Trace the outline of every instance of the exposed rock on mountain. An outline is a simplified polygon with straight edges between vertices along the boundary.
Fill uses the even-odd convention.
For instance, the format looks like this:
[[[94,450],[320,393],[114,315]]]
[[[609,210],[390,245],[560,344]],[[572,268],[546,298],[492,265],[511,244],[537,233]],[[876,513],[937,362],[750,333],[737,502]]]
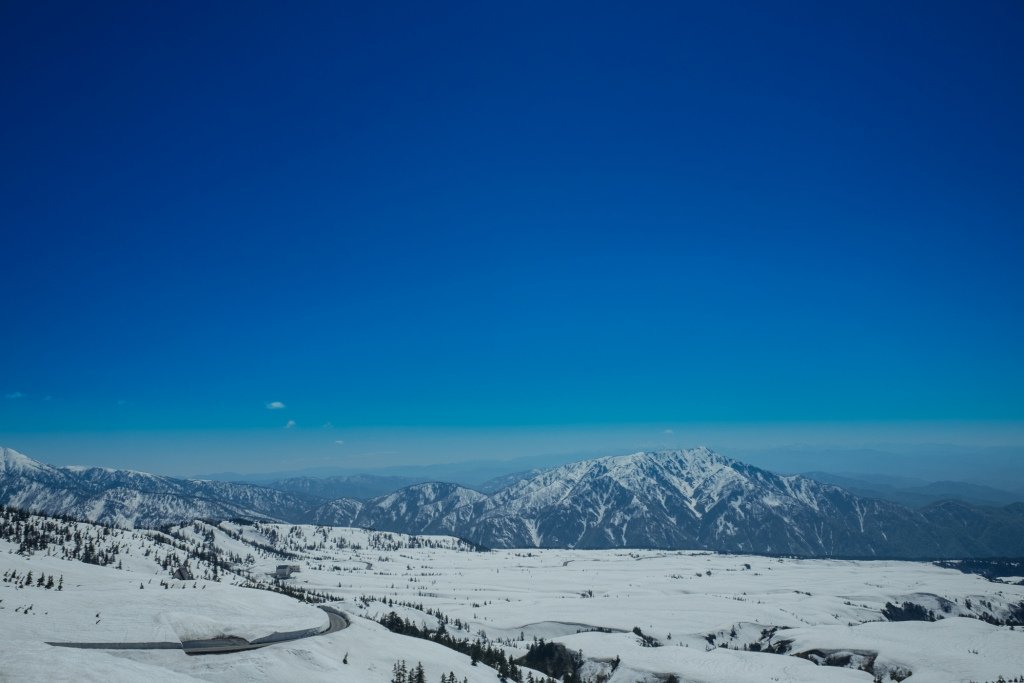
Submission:
[[[0,450],[0,502],[18,507],[124,525],[151,526],[200,518],[241,517],[371,528],[409,533],[455,535],[489,547],[608,548],[703,548],[723,551],[845,557],[893,557],[922,558],[1024,555],[1024,504],[993,508],[944,501],[916,511],[889,501],[858,497],[839,487],[799,476],[782,476],[726,458],[703,447],[684,451],[648,452],[583,461],[535,473],[490,495],[450,483],[420,483],[365,501],[343,498],[328,501],[308,494],[292,493],[246,484],[178,479],[130,471],[47,466],[8,449]]]

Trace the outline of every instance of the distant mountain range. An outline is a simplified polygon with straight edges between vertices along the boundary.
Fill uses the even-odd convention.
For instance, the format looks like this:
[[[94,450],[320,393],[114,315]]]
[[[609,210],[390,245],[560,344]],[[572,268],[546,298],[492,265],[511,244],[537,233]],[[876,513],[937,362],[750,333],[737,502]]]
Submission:
[[[904,481],[879,475],[843,475],[821,472],[806,472],[803,476],[844,488],[858,496],[877,498],[894,501],[910,507],[919,508],[943,501],[955,500],[976,505],[1002,506],[1024,500],[1024,495],[984,485],[955,481],[920,482]]]
[[[999,507],[944,500],[916,510],[892,501],[862,497],[836,485],[801,476],[782,476],[735,461],[701,447],[692,450],[649,452],[587,460],[549,469],[523,472],[492,484],[487,493],[450,483],[418,482],[375,496],[380,488],[407,483],[394,478],[292,478],[266,486],[218,481],[180,479],[124,470],[48,466],[9,449],[0,449],[0,504],[126,526],[150,526],[204,519],[251,518],[373,528],[419,534],[451,534],[491,547],[671,548],[844,557],[964,557],[1024,555],[1024,503]]]
[[[128,470],[78,467],[54,467],[34,460],[11,449],[0,447],[0,502],[13,507],[123,526],[154,527],[169,523],[178,523],[197,518],[210,519],[249,518],[288,520],[302,518],[311,507],[321,503],[320,499],[263,487],[225,482],[180,479]]]
[[[427,481],[422,478],[366,474],[356,474],[325,477],[316,477],[302,476],[261,482],[259,486],[301,495],[330,500],[345,498],[364,500],[387,494],[405,487]]]
[[[189,479],[239,482],[272,487],[291,481],[328,479],[343,481],[347,478],[378,478],[382,480],[397,479],[406,480],[408,484],[435,481],[451,482],[482,491],[498,486],[510,477],[515,477],[604,454],[580,453],[575,454],[567,453],[555,455],[527,456],[501,460],[482,459],[473,461],[379,466],[372,462],[362,462],[357,466],[353,463],[348,468],[324,467],[246,474],[235,472],[216,472],[184,477]]]

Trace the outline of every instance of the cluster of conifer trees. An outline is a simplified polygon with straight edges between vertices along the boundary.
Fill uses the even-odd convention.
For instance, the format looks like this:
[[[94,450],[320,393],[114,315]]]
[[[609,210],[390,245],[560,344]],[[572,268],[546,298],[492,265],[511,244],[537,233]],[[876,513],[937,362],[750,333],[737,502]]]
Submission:
[[[4,583],[12,584],[16,586],[27,587],[33,587],[49,589],[63,590],[63,578],[62,574],[55,583],[53,575],[46,575],[42,572],[35,578],[31,570],[24,575],[19,575],[16,570],[11,570],[4,573],[2,579]]]
[[[380,623],[394,633],[429,640],[469,656],[474,666],[480,663],[495,669],[502,681],[510,680],[519,683],[556,683],[552,678],[535,678],[531,671],[524,677],[519,666],[528,666],[562,678],[565,683],[584,683],[575,673],[583,659],[578,653],[571,653],[561,644],[536,640],[528,649],[527,655],[517,661],[508,657],[503,649],[489,644],[478,638],[474,640],[452,636],[445,627],[445,620],[441,618],[438,630],[421,627],[391,611],[380,619]],[[415,680],[406,683],[419,683]]]
[[[404,660],[399,660],[393,667],[393,672],[391,683],[427,683],[426,676],[422,663],[418,663],[415,667],[408,666]],[[440,676],[440,683],[459,683],[458,679],[453,671]],[[464,678],[462,683],[468,683],[468,679]]]

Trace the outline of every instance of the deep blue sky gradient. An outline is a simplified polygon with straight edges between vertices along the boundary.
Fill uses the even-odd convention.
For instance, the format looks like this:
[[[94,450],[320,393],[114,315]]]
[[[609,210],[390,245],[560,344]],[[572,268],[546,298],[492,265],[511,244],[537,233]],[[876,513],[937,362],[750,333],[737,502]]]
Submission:
[[[129,434],[145,452],[147,432],[166,444],[176,432],[247,433],[252,444],[293,419],[297,430],[411,426],[444,430],[579,425],[908,421],[1024,421],[1024,55],[1024,6],[1017,2],[947,3],[370,3],[11,3],[0,6],[0,232],[2,331],[0,335],[0,438],[10,446],[23,434],[53,435],[50,460],[71,457],[59,434]],[[216,458],[223,443],[211,441],[204,455]]]

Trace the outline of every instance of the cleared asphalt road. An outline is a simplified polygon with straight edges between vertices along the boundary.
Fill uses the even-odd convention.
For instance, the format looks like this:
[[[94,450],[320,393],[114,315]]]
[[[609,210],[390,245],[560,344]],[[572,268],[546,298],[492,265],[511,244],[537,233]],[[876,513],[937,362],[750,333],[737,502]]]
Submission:
[[[317,606],[328,614],[329,624],[326,629],[310,629],[286,632],[276,632],[264,637],[250,641],[241,637],[229,636],[213,639],[159,642],[86,643],[56,642],[46,643],[53,646],[87,649],[152,650],[179,649],[190,655],[213,654],[225,654],[256,649],[279,643],[289,642],[336,632],[347,628],[350,624],[348,618],[343,612],[327,606]]]

